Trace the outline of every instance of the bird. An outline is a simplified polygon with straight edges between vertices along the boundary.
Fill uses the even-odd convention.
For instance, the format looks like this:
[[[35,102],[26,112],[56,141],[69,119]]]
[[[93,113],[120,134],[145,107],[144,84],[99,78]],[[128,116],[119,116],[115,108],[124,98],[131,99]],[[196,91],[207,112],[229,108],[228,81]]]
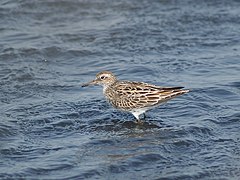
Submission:
[[[144,82],[126,81],[118,80],[116,76],[112,72],[108,71],[103,71],[96,74],[96,78],[88,83],[82,84],[82,87],[93,85],[99,85],[103,86],[103,93],[108,101],[114,108],[132,113],[136,119],[136,123],[140,124],[144,122],[140,119],[140,115],[143,114],[145,119],[145,112],[156,107],[165,102],[178,96],[190,91],[187,89],[182,89],[185,87],[166,87],[158,86],[150,84]]]

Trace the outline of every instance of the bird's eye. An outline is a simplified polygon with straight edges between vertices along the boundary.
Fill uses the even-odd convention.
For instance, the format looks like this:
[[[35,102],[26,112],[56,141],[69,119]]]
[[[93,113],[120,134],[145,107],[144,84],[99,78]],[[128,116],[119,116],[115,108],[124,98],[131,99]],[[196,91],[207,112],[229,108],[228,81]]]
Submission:
[[[105,76],[101,76],[100,79],[103,79],[101,80],[105,79]]]

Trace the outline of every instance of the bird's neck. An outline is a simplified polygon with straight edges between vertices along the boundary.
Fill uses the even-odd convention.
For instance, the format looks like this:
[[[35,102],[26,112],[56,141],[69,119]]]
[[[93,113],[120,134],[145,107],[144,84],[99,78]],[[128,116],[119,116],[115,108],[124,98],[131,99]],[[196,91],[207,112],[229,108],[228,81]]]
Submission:
[[[108,85],[103,85],[103,93],[105,94],[106,89],[110,86]]]
[[[105,84],[103,86],[103,92],[105,95],[105,93],[108,88],[112,88],[111,87],[115,82],[107,84]]]

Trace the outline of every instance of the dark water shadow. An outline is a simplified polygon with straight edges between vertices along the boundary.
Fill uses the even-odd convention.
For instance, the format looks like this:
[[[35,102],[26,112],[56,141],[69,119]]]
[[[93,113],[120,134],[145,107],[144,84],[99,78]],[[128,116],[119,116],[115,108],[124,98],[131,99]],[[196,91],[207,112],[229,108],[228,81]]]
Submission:
[[[92,123],[88,124],[86,129],[86,127],[85,126],[85,131],[86,131],[94,133],[102,132],[107,133],[111,132],[123,134],[128,132],[131,131],[139,132],[142,131],[153,131],[158,130],[156,131],[170,129],[173,127],[165,124],[156,120],[148,120],[144,121],[141,123],[137,123],[133,120],[123,120],[107,118],[105,117],[104,119],[92,121]]]

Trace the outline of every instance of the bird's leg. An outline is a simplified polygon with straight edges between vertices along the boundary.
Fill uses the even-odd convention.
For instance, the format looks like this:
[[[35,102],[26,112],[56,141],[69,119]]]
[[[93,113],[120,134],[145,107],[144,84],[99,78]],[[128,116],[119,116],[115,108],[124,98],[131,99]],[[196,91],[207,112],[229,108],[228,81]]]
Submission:
[[[134,122],[140,125],[144,124],[144,121],[143,121],[146,117],[146,115],[147,114],[143,113],[143,120],[142,119],[141,121],[139,116],[135,117],[138,119]]]
[[[138,114],[136,121],[135,120],[136,124],[141,125],[145,122],[144,121],[140,119],[139,115]]]
[[[135,123],[141,125],[139,124],[143,124],[143,121],[141,120],[140,119],[139,115],[140,117],[140,113],[136,112],[132,112],[132,113],[135,117],[136,118]]]
[[[143,119],[146,119],[146,115],[147,114],[143,113]]]
[[[141,125],[143,124],[143,121],[139,119],[136,119],[135,122],[136,124]]]

